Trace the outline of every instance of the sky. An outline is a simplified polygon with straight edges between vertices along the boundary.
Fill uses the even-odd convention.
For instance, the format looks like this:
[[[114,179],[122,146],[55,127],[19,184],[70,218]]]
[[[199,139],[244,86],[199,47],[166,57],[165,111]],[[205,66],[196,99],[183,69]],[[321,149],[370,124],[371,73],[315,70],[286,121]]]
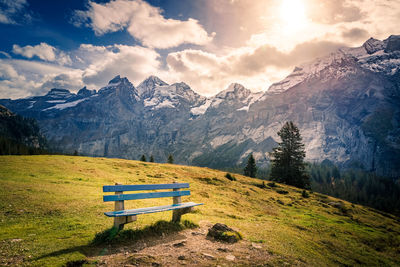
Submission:
[[[282,80],[299,64],[327,54],[343,46],[361,46],[370,36],[382,40],[393,34],[400,34],[400,0],[146,0],[56,1],[0,0],[0,97],[13,99],[44,94],[52,88],[63,88],[75,92],[86,85],[90,89],[98,89],[104,86],[116,75],[126,77],[136,86],[150,75],[156,75],[170,84],[183,81],[199,94],[209,96],[216,94],[234,82],[240,83],[253,91],[267,90],[272,83]]]

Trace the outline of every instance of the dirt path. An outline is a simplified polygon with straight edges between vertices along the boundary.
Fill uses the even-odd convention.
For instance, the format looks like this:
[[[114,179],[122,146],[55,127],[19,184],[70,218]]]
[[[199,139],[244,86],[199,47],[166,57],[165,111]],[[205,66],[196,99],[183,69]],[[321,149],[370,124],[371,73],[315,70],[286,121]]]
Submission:
[[[98,266],[179,266],[183,265],[190,266],[226,266],[249,265],[254,266],[267,264],[271,260],[271,256],[262,245],[243,240],[234,244],[223,243],[215,241],[206,237],[208,230],[213,225],[206,221],[201,221],[199,228],[192,230],[187,230],[157,239],[153,239],[139,242],[132,246],[127,246],[119,248],[109,248],[108,255],[96,257],[92,260],[97,260]]]

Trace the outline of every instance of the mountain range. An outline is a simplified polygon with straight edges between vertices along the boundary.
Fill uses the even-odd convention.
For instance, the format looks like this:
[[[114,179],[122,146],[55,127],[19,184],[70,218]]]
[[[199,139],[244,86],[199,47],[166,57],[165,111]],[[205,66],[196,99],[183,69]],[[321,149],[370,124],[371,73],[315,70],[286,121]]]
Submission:
[[[83,88],[76,94],[64,89],[52,89],[46,95],[13,100],[1,98],[0,103],[19,115],[37,119],[43,133],[52,147],[59,151],[70,153],[76,150],[81,154],[87,155],[136,159],[142,154],[153,154],[156,160],[164,161],[169,154],[174,154],[175,162],[210,167],[229,167],[242,164],[252,152],[259,166],[269,165],[269,153],[279,140],[277,133],[286,121],[292,120],[299,127],[306,149],[306,159],[312,162],[331,161],[342,166],[354,166],[386,176],[394,177],[400,174],[400,36],[393,35],[383,41],[371,38],[360,47],[352,48],[342,48],[328,55],[295,67],[292,73],[283,80],[274,84],[266,92],[254,92],[235,82],[213,97],[205,97],[198,94],[183,82],[170,85],[155,76],[151,76],[135,87],[127,78],[116,76],[104,87],[97,91]]]

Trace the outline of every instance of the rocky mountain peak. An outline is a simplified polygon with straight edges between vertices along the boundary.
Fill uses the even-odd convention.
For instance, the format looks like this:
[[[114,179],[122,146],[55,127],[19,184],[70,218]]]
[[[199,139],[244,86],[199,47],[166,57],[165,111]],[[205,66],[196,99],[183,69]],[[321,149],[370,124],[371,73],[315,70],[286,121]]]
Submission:
[[[390,35],[388,39],[384,40],[387,41],[387,42],[385,50],[386,53],[390,52],[399,51],[400,51],[400,35]]]
[[[135,89],[132,83],[125,77],[122,77],[121,79],[120,75],[118,75],[113,78],[113,79],[109,81],[108,85],[100,89],[98,92],[102,94],[116,91],[118,95],[122,93],[125,92],[129,93],[135,90]]]
[[[164,86],[168,86],[168,84],[156,76],[152,75],[139,84],[138,88],[137,86],[138,95],[144,98],[150,97],[154,91],[155,88],[157,87]]]
[[[69,90],[65,89],[52,88],[46,95],[47,96],[53,98],[68,98],[74,95]]]
[[[115,86],[119,84],[127,84],[127,85],[131,84],[129,80],[125,77],[122,77],[121,79],[120,75],[118,75],[113,78],[113,79],[109,81],[108,86],[112,85]]]
[[[190,86],[183,82],[179,82],[181,83],[175,83],[171,85],[175,90],[175,92],[179,93],[179,92],[183,93],[187,91],[192,91],[192,88],[191,90]]]
[[[372,37],[368,39],[362,46],[366,50],[368,54],[372,54],[380,50],[383,50],[384,48],[384,42],[379,40]]]
[[[96,90],[88,90],[86,86],[84,87],[78,91],[77,95],[79,96],[86,97],[93,95],[96,93]]]
[[[115,76],[113,79],[110,80],[108,84],[115,84],[120,82],[121,80],[121,79],[120,75]]]
[[[233,99],[240,99],[248,97],[251,93],[251,91],[242,85],[238,83],[231,83],[227,88],[216,95],[216,98]]]

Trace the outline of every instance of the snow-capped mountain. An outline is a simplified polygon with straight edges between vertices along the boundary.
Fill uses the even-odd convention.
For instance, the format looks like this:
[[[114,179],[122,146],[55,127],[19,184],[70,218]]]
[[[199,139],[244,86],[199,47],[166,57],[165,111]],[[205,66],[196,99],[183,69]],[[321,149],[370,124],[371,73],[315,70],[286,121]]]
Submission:
[[[203,101],[204,101],[205,97],[201,96],[194,91],[186,84],[182,82],[170,85],[155,76],[151,76],[145,80],[138,86],[137,90],[140,97],[143,102],[144,106],[150,108],[151,110],[163,108],[178,108],[182,105],[191,106],[195,106]]]
[[[259,165],[269,164],[269,153],[279,140],[276,134],[285,121],[291,120],[299,126],[306,147],[307,159],[311,161],[320,161],[327,159],[345,166],[359,166],[383,175],[392,176],[400,175],[400,75],[400,36],[391,36],[385,40],[369,39],[359,48],[342,48],[328,55],[297,66],[290,75],[280,82],[274,84],[265,92],[254,93],[239,84],[234,83],[213,97],[200,96],[183,82],[170,85],[155,76],[151,76],[135,87],[128,79],[117,76],[97,92],[83,88],[76,94],[63,89],[52,89],[47,95],[15,100],[0,99],[1,104],[22,115],[36,118],[50,143],[58,149],[67,152],[77,151],[89,155],[131,158],[137,159],[141,154],[153,154],[157,160],[163,161],[169,153],[174,153],[175,162],[214,167],[221,167],[241,164],[251,152]]]
[[[351,64],[357,64],[366,69],[376,72],[392,75],[396,73],[400,68],[400,51],[399,53],[400,36],[391,35],[388,39],[382,41],[372,38],[368,39],[361,47],[351,48],[342,48],[324,57],[319,58],[301,65],[295,68],[292,73],[283,80],[277,83],[275,83],[268,89],[267,94],[278,94],[287,90],[301,83],[313,78],[317,78],[321,74],[323,70],[329,69],[331,70],[329,78],[335,77],[339,79],[345,76],[348,71],[352,71]]]

